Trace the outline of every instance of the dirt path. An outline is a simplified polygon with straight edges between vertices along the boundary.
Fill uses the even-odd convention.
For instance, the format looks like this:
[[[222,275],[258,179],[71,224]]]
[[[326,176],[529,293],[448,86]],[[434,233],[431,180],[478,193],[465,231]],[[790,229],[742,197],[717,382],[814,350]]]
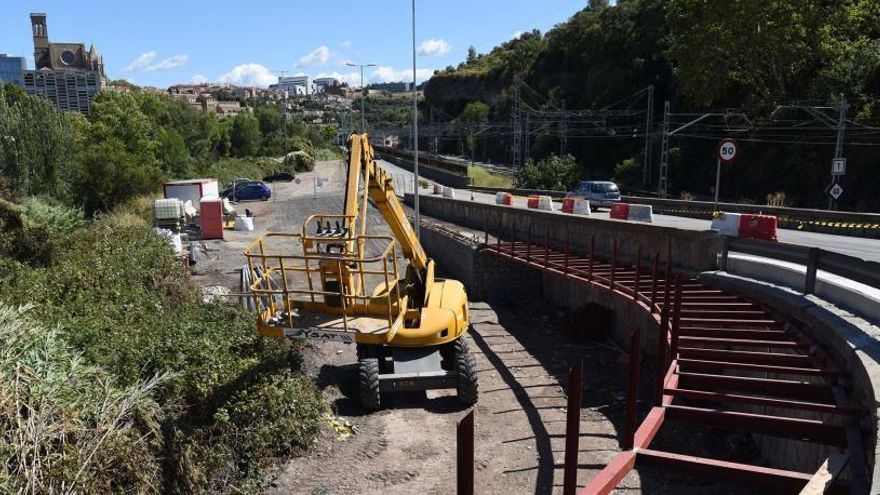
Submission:
[[[563,390],[569,366],[581,357],[585,361],[579,476],[581,483],[592,478],[619,450],[616,419],[622,416],[623,373],[596,372],[613,368],[619,370],[618,353],[595,343],[575,343],[564,334],[568,324],[565,315],[543,306],[493,307],[481,302],[471,302],[470,348],[476,355],[481,399],[475,407],[476,429],[476,493],[535,494],[561,493],[566,398]],[[393,395],[386,409],[366,415],[356,403],[355,346],[333,343],[309,345],[304,355],[305,369],[322,388],[336,414],[351,420],[358,433],[340,442],[328,424],[311,451],[281,467],[266,493],[319,495],[365,493],[400,494],[447,494],[455,491],[455,425],[467,412],[451,391]],[[257,232],[227,232],[226,240],[202,243],[193,279],[201,285],[222,285],[237,292],[238,270],[245,262],[241,250],[262,231],[298,231],[308,214],[341,211],[341,166],[325,162],[312,174],[301,174],[301,184],[277,184],[274,201],[237,204],[238,210],[250,209],[256,216]],[[311,181],[314,174],[331,177],[330,185],[315,195]],[[369,215],[372,233],[388,233],[377,215]],[[632,475],[623,486],[630,489],[638,488],[638,478]]]

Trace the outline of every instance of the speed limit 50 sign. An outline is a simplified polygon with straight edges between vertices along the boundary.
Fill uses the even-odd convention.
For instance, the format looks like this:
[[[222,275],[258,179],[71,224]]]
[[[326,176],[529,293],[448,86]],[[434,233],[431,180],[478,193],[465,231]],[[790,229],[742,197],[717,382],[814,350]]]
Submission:
[[[726,164],[732,163],[736,160],[738,153],[738,143],[732,139],[725,139],[720,142],[718,150],[718,157],[720,161]]]

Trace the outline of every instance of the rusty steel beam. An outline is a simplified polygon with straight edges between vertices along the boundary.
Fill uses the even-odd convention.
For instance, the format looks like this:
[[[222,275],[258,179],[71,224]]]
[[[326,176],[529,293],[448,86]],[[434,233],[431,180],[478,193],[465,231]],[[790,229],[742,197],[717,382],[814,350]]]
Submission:
[[[576,494],[580,425],[580,417],[582,386],[582,370],[583,364],[581,360],[571,368],[569,372],[566,423],[566,432],[564,468],[563,495],[572,495]]]
[[[728,480],[735,483],[756,485],[792,493],[798,493],[811,479],[813,473],[802,473],[744,464],[646,449],[638,451],[637,464],[665,469],[673,469],[696,475],[707,476],[711,478]]]
[[[690,370],[740,370],[756,372],[762,372],[808,376],[819,376],[840,378],[848,376],[848,373],[840,371],[830,371],[818,368],[809,368],[765,365],[751,363],[720,361],[702,360],[679,358],[679,365]]]
[[[695,422],[775,436],[845,448],[847,444],[845,428],[818,420],[795,418],[693,407],[688,406],[670,405],[665,407],[667,419]]]
[[[822,403],[796,401],[789,399],[778,399],[759,396],[684,389],[667,388],[662,393],[669,395],[695,401],[710,402],[745,404],[816,412],[849,416],[865,414],[863,410]]]
[[[636,453],[633,451],[627,451],[619,454],[580,491],[578,495],[607,495],[611,493],[620,482],[634,467],[636,460]]]
[[[789,380],[731,376],[723,375],[678,372],[680,388],[703,390],[719,390],[752,392],[812,402],[813,401],[834,404],[834,398],[831,390],[827,385],[810,383],[794,380]]]
[[[636,431],[633,441],[634,448],[647,448],[653,440],[663,423],[665,418],[665,407],[653,407]]]
[[[682,347],[679,352],[683,358],[702,359],[722,361],[733,361],[781,366],[812,367],[813,363],[809,356],[803,355],[753,351],[738,351],[719,349],[690,348]]]
[[[714,345],[726,346],[755,347],[779,349],[808,349],[807,345],[792,341],[763,340],[749,339],[717,338],[707,337],[680,336],[677,339],[681,344],[709,346]]]
[[[745,339],[768,340],[776,340],[789,337],[789,333],[782,330],[752,329],[734,329],[711,327],[699,327],[687,326],[680,328],[680,336],[699,337],[711,337],[722,338]]]
[[[457,425],[457,495],[474,495],[474,412],[472,409]]]

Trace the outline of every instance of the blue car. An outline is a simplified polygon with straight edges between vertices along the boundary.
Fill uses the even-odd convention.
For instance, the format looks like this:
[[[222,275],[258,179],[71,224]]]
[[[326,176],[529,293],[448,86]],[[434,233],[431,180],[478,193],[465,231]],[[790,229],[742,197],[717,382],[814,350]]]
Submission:
[[[220,195],[234,201],[258,200],[267,201],[271,196],[271,190],[267,184],[261,182],[254,181],[244,183],[236,184],[225,189]]]

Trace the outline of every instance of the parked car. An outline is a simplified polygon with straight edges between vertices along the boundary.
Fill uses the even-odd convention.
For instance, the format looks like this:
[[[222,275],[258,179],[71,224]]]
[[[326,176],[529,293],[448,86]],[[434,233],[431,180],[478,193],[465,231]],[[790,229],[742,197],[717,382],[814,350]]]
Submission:
[[[294,175],[290,172],[283,171],[279,171],[262,178],[264,182],[271,182],[282,181],[289,182],[294,180]]]
[[[250,181],[252,182],[238,183],[225,189],[221,194],[222,197],[226,197],[232,201],[259,200],[267,201],[271,196],[271,190],[269,186],[262,182],[256,181]]]
[[[610,208],[615,203],[620,201],[620,191],[618,187],[614,182],[606,181],[582,181],[575,190],[567,193],[566,197],[580,198],[589,200],[591,208],[604,207]]]

